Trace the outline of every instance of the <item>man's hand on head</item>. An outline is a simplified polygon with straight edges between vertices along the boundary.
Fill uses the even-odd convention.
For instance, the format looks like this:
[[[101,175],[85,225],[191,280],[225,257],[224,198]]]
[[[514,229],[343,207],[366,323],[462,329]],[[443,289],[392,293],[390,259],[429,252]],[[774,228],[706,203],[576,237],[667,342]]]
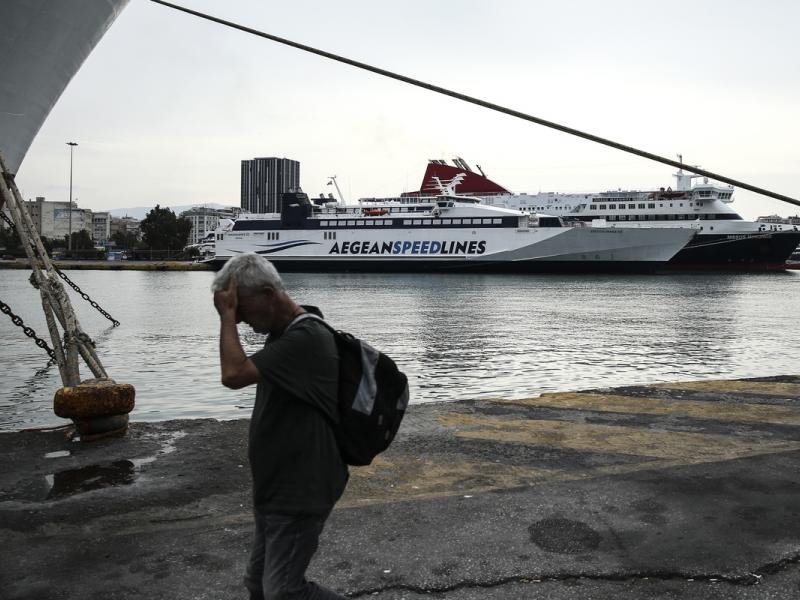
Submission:
[[[248,358],[241,345],[236,327],[238,302],[237,285],[236,279],[232,277],[229,282],[227,288],[214,293],[214,305],[221,318],[220,351],[222,382],[225,386],[233,389],[237,389],[259,382],[260,374],[254,363]]]
[[[214,293],[214,305],[221,318],[230,317],[235,320],[238,304],[237,283],[234,277],[230,278],[227,288],[223,290]]]

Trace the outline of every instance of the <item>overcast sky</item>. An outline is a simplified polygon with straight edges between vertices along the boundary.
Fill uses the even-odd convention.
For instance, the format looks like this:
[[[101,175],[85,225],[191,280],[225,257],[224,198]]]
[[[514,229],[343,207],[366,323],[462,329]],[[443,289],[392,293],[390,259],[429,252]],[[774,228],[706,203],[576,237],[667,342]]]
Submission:
[[[651,188],[672,185],[674,169],[216,25],[144,0],[132,0],[64,92],[39,133],[19,171],[17,180],[25,197],[68,198],[69,165],[68,140],[75,140],[74,191],[80,206],[93,209],[214,202],[239,205],[241,159],[263,156],[289,157],[301,162],[301,186],[310,195],[331,191],[326,178],[335,174],[348,201],[418,189],[428,159],[462,157],[499,183],[517,192],[555,191],[568,192]],[[800,42],[800,3],[793,0],[730,1],[566,0],[555,2],[524,0],[285,1],[251,0],[183,0],[188,7],[452,89],[668,157],[681,153],[686,161],[796,198],[800,197]],[[746,219],[769,213],[796,214],[799,208],[740,190],[734,205]]]

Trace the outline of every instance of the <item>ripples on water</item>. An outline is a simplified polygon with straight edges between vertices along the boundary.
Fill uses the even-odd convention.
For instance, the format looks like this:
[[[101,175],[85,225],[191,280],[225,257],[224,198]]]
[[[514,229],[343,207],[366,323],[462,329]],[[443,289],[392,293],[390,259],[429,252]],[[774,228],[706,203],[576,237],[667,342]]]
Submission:
[[[785,374],[797,372],[795,346],[800,330],[796,307],[800,292],[800,273],[760,275],[574,276],[286,274],[287,290],[300,302],[318,305],[333,324],[364,338],[391,355],[410,377],[413,402],[485,397],[528,397],[548,391],[669,381]],[[71,271],[69,276],[123,324],[115,329],[76,295],[72,298],[83,327],[97,343],[99,355],[111,377],[137,387],[137,405],[132,419],[142,421],[203,417],[227,419],[249,416],[254,390],[229,391],[219,384],[218,321],[209,292],[212,272]],[[0,319],[0,431],[62,423],[52,412],[52,396],[61,383],[56,366],[37,376],[47,357],[4,314]],[[47,332],[38,295],[27,282],[28,272],[0,270],[0,297],[44,338]],[[264,339],[243,327],[239,330],[249,353],[259,348]]]

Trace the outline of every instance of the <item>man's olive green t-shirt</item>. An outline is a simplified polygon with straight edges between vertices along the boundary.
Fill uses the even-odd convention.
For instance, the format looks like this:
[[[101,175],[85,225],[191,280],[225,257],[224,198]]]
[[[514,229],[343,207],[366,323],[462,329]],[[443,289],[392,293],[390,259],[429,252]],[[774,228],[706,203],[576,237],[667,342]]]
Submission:
[[[348,478],[347,466],[342,461],[330,421],[337,422],[338,355],[332,334],[324,325],[312,318],[306,318],[291,326],[279,337],[270,336],[262,349],[250,357],[261,374],[250,426],[249,455],[253,481],[254,505],[258,511],[288,514],[327,514],[342,494]]]

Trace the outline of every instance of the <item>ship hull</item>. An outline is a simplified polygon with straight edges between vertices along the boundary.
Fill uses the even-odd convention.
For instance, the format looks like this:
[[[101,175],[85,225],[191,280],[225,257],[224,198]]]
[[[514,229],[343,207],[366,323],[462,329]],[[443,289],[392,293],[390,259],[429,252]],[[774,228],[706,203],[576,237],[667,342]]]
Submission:
[[[692,240],[665,265],[665,270],[710,270],[753,271],[775,271],[787,269],[786,262],[800,242],[800,232],[788,231],[776,232],[727,234],[700,234]]]
[[[418,260],[339,260],[283,258],[270,256],[269,259],[280,272],[291,272],[322,273],[327,272],[350,273],[421,273],[508,274],[651,274],[663,271],[667,266],[667,261],[650,261],[646,262],[626,261],[549,261],[545,260],[512,262],[488,261],[451,262]],[[214,258],[204,262],[215,270],[220,270],[228,258]]]
[[[74,0],[69,2],[57,1],[4,0],[0,5],[0,21],[3,25],[4,34],[0,39],[0,55],[3,61],[3,83],[0,87],[0,148],[9,173],[17,172],[34,138],[57,100],[89,54],[127,4],[129,0]]]
[[[332,272],[540,273],[650,273],[660,269],[695,235],[691,230],[667,229],[629,229],[573,227],[517,229],[513,228],[422,228],[382,230],[337,229],[335,239],[327,231],[311,229],[282,230],[269,239],[269,231],[246,230],[229,232],[216,242],[216,256],[206,263],[218,268],[233,256],[246,252],[262,254],[283,271]]]

